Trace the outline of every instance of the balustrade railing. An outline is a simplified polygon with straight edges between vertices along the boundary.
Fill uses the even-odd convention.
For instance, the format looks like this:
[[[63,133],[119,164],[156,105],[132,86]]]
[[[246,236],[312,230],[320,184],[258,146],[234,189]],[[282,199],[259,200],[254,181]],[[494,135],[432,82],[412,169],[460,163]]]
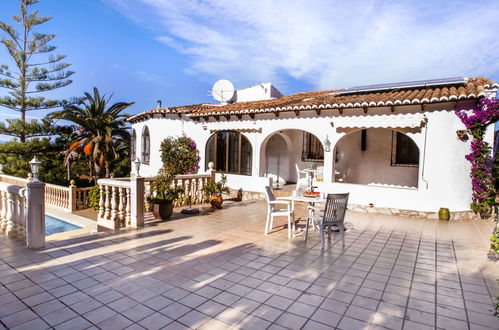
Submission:
[[[25,204],[26,201],[25,190],[22,186],[4,183],[0,183],[0,230],[6,235],[10,237],[16,237],[24,240],[26,236],[26,227]]]
[[[100,226],[112,229],[117,229],[121,227],[126,227],[131,225],[131,186],[129,178],[120,178],[118,179],[102,179],[98,180],[100,197],[99,201],[98,222]]]
[[[102,179],[98,180],[100,194],[98,220],[99,226],[105,227],[111,229],[117,229],[123,227],[138,227],[143,226],[144,197],[151,194],[150,184],[156,180],[156,177],[141,178],[134,177],[132,178]],[[182,192],[178,199],[174,202],[174,206],[184,206],[189,205],[189,198],[192,205],[204,203],[204,197],[203,188],[209,180],[213,180],[213,174],[196,174],[194,175],[179,175],[174,178],[173,186],[182,188]]]
[[[90,200],[89,193],[92,188],[92,187],[79,188],[73,187],[70,186],[70,190],[71,188],[73,189],[72,194],[73,208],[76,210],[85,209],[90,207]]]
[[[45,189],[45,202],[50,205],[65,209],[70,209],[70,188],[51,184],[46,184]]]
[[[212,174],[191,174],[189,175],[177,175],[173,181],[173,186],[176,188],[181,188],[182,192],[179,196],[177,200],[174,201],[174,206],[185,206],[189,205],[189,197],[192,205],[205,203],[205,195],[203,191],[203,187],[212,179]],[[156,177],[149,177],[144,180],[146,184],[146,195],[150,195],[154,192],[151,192],[150,184],[156,180]]]
[[[77,210],[89,208],[90,207],[89,192],[92,187],[80,188],[76,187],[73,180],[71,180],[71,185],[68,187],[50,184],[46,184],[45,189],[45,202],[49,205],[64,209],[65,211],[73,212]],[[30,180],[4,174],[0,174],[0,182],[8,184],[19,185],[17,186],[25,187]]]
[[[28,179],[22,178],[17,177],[3,174],[0,174],[0,182],[8,184],[17,185],[23,187],[25,187],[27,182],[28,182]]]

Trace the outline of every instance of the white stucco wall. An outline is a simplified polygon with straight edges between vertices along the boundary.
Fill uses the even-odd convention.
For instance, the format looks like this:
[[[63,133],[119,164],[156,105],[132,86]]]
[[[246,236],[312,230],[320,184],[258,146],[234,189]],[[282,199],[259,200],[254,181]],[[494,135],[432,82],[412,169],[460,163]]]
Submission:
[[[350,192],[350,203],[366,205],[371,203],[379,207],[388,207],[436,212],[441,207],[447,207],[452,211],[468,210],[471,199],[471,185],[469,176],[470,164],[463,158],[469,151],[470,141],[462,142],[457,138],[456,131],[465,128],[455,115],[451,103],[426,106],[425,115],[428,121],[417,132],[407,133],[420,148],[420,165],[417,169],[417,188],[403,188],[358,184],[332,183],[334,167],[333,163],[334,151],[325,153],[324,166],[325,182],[320,185],[327,192]],[[160,116],[133,124],[137,134],[137,156],[141,155],[141,133],[144,125],[148,125],[151,137],[151,161],[149,165],[142,164],[140,174],[144,176],[155,176],[161,165],[159,147],[162,140],[168,136],[180,136],[183,132],[197,142],[201,155],[201,172],[205,171],[205,152],[206,142],[211,135],[210,130],[245,130],[244,134],[252,144],[252,176],[228,174],[230,187],[236,189],[242,188],[249,191],[263,191],[263,185],[269,180],[264,178],[267,173],[265,150],[268,141],[272,135],[281,131],[289,150],[295,150],[290,155],[288,172],[279,175],[287,181],[296,181],[294,166],[295,162],[302,168],[310,165],[301,163],[301,152],[302,144],[301,135],[288,130],[305,130],[315,135],[322,141],[328,136],[333,151],[337,142],[352,130],[333,128],[331,124],[339,115],[338,110],[323,110],[319,117],[314,111],[303,112],[297,117],[293,112],[283,113],[278,117],[271,113],[260,115],[253,119],[245,115],[241,121],[232,116],[230,121],[223,117],[218,121],[212,118],[207,122],[188,119],[182,120],[176,115],[168,115],[164,118]],[[345,109],[343,116],[361,117],[376,114],[392,114],[389,108],[369,108],[366,115],[362,109]],[[395,107],[395,113],[421,113],[421,106],[407,106]],[[468,101],[458,102],[459,107],[472,106]],[[368,150],[375,145],[368,135]],[[487,139],[492,142],[492,131],[487,134]],[[397,169],[392,169],[395,176],[401,176]],[[362,176],[362,182],[368,182],[369,178]],[[380,169],[389,169],[373,164]],[[416,171],[415,167],[407,171]]]

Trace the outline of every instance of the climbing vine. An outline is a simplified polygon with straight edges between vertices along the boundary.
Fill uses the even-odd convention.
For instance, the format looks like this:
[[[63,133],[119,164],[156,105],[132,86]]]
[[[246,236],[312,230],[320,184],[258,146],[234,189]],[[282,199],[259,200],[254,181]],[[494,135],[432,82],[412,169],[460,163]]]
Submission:
[[[472,180],[472,198],[471,209],[483,219],[488,218],[492,215],[495,205],[495,189],[494,185],[495,179],[492,173],[492,165],[491,148],[489,144],[483,140],[487,127],[499,120],[499,99],[495,98],[482,98],[477,107],[470,112],[465,110],[456,110],[456,114],[460,119],[473,139],[471,143],[471,152],[464,157],[471,163],[471,171],[470,176]]]

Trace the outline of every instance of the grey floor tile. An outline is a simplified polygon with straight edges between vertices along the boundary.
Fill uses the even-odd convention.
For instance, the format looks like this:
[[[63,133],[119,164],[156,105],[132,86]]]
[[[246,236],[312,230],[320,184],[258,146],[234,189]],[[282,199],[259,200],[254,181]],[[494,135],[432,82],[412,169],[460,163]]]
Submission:
[[[141,326],[149,330],[153,330],[160,329],[166,326],[172,322],[174,321],[170,318],[162,314],[158,313],[153,313],[145,318],[138,322]]]

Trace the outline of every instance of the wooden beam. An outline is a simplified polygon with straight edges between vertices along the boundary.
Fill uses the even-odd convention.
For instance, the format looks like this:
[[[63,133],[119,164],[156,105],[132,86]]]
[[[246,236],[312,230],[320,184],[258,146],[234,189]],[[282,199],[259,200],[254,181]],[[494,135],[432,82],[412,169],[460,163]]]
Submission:
[[[280,113],[277,111],[274,112],[275,117],[279,117]]]
[[[226,115],[228,114],[224,115],[224,117],[228,120],[230,120],[230,115]]]
[[[250,113],[249,115],[251,119],[254,119],[255,118],[255,114],[254,113]]]
[[[178,117],[181,118],[182,116],[182,114],[180,113],[178,113]]]
[[[391,108],[391,112],[394,113],[395,112],[395,108],[392,104]]]
[[[343,113],[343,108],[338,108],[340,115],[344,114]]]
[[[215,120],[219,121],[220,120],[220,116],[218,115],[216,115],[214,116]]]
[[[236,114],[236,116],[240,121],[242,118],[242,114]]]
[[[319,109],[315,109],[317,115],[320,115],[321,114],[321,110]]]
[[[300,115],[300,111],[298,110],[294,110],[295,115],[298,116]]]
[[[363,110],[366,115],[368,111],[368,107],[363,107]]]
[[[427,104],[423,103],[421,105],[421,112],[425,111],[426,109],[426,105]]]

